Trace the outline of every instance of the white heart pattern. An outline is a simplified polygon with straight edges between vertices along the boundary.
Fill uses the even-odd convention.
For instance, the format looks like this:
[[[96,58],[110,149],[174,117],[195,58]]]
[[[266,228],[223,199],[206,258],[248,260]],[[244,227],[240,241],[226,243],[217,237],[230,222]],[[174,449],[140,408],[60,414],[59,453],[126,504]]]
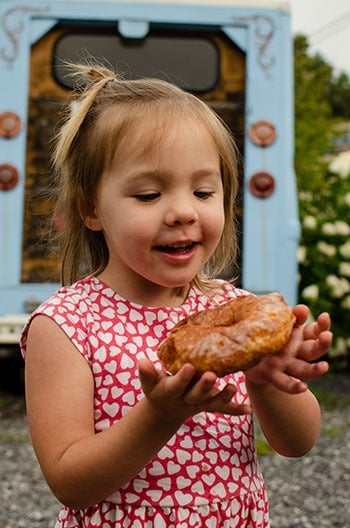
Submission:
[[[56,527],[96,526],[102,528],[115,528],[123,526],[150,528],[180,528],[184,526],[209,527],[269,528],[266,494],[255,451],[252,419],[249,415],[237,418],[213,413],[199,413],[186,421],[146,467],[127,484],[97,506],[78,512],[65,507],[61,510]],[[38,312],[48,315],[62,328],[88,363],[95,378],[95,432],[105,430],[120,420],[143,396],[137,372],[137,358],[143,357],[153,362],[158,369],[163,368],[157,356],[157,350],[175,324],[186,315],[220,304],[246,293],[225,282],[209,297],[192,287],[184,304],[179,307],[143,307],[123,299],[95,277],[88,277],[71,286],[62,289],[39,308]],[[220,387],[229,382],[237,386],[236,401],[248,402],[244,373],[237,373],[220,381]]]

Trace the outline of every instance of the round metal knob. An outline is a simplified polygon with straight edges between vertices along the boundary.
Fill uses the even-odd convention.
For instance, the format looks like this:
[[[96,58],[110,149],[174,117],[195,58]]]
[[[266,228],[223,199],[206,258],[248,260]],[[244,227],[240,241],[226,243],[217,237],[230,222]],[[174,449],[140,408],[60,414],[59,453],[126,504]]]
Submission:
[[[19,175],[17,170],[14,166],[10,164],[5,163],[0,165],[0,190],[5,191],[9,190],[16,186],[19,179]]]
[[[254,196],[261,198],[265,198],[269,196],[274,192],[275,186],[275,181],[271,174],[262,171],[254,174],[251,178],[249,182],[249,186],[251,191]]]
[[[271,145],[275,141],[276,137],[276,130],[274,126],[271,122],[265,120],[261,120],[256,122],[251,126],[250,131],[250,137],[253,143],[259,146],[264,147]]]
[[[4,112],[0,114],[0,136],[6,138],[11,138],[15,136],[21,131],[22,125],[20,117],[16,113],[8,111],[10,112]]]

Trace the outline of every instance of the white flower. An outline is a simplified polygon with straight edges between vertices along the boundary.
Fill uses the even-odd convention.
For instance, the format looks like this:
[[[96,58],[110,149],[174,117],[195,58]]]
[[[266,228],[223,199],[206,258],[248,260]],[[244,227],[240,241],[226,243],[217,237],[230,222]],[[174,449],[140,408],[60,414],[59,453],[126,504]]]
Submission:
[[[321,229],[321,230],[323,234],[331,236],[336,235],[344,235],[346,236],[350,234],[350,226],[347,222],[340,220],[338,221],[337,221],[333,224],[329,222],[324,223]]]
[[[297,252],[297,259],[299,263],[301,263],[305,262],[307,251],[305,246],[299,246]]]
[[[299,199],[302,201],[310,202],[313,200],[313,196],[311,192],[309,191],[304,190],[300,190],[299,195]]]
[[[302,297],[309,300],[314,300],[318,299],[319,295],[319,287],[315,283],[304,288],[302,292],[301,293]]]
[[[308,215],[307,217],[306,215],[303,221],[303,226],[307,229],[314,230],[317,226],[317,222],[315,218],[315,217]]]
[[[326,243],[322,241],[321,241],[317,243],[317,248],[319,252],[327,256],[331,257],[335,255],[336,253],[336,247],[332,245]]]
[[[347,350],[347,346],[346,339],[342,337],[340,337],[336,339],[330,355],[334,358],[339,357],[346,355]]]
[[[343,244],[344,245],[339,246],[339,252],[341,256],[347,259],[350,259],[350,240],[349,240]]]
[[[338,277],[336,275],[332,274],[326,277],[326,283],[327,285],[333,287],[331,286],[336,286],[338,282]]]
[[[335,222],[335,226],[336,232],[338,235],[344,235],[346,236],[350,234],[350,225],[344,221],[340,220]]]
[[[335,157],[333,159],[330,163],[329,165],[329,169],[333,172],[337,174],[342,178],[347,178],[350,174],[350,151],[344,151],[346,152],[342,152]]]
[[[350,285],[349,281],[345,278],[339,278],[334,275],[329,275],[326,279],[326,283],[330,290],[330,296],[334,298],[341,298],[346,294],[350,292]]]
[[[350,262],[341,262],[339,265],[339,274],[346,277],[350,277]]]
[[[350,295],[347,295],[341,302],[341,306],[343,309],[350,310]]]
[[[334,224],[328,222],[324,224],[323,225],[321,229],[321,230],[323,234],[332,236],[336,234],[336,229]]]

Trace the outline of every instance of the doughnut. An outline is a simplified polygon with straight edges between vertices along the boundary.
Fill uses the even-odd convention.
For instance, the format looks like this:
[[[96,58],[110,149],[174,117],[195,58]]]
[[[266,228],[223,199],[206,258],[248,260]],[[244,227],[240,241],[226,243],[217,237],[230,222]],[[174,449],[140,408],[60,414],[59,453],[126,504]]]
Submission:
[[[173,329],[158,350],[158,355],[169,373],[174,374],[186,363],[191,363],[200,374],[208,370],[213,371],[219,377],[242,370],[246,370],[255,365],[266,356],[280,351],[287,343],[291,334],[295,320],[292,309],[281,294],[274,292],[261,296],[248,295],[238,297],[216,307],[198,312],[181,320]]]

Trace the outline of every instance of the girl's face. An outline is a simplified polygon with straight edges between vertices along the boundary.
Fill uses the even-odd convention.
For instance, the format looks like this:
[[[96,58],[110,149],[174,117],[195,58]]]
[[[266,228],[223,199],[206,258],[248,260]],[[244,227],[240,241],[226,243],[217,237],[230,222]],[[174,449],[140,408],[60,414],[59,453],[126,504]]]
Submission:
[[[109,251],[109,263],[100,277],[119,294],[132,301],[147,305],[178,305],[184,300],[178,297],[179,288],[187,287],[189,283],[203,267],[219,243],[224,227],[223,191],[218,151],[213,140],[203,125],[183,119],[166,129],[156,147],[146,152],[142,145],[147,134],[147,123],[131,131],[126,154],[114,160],[111,167],[103,173],[97,195],[97,202],[92,216],[86,218],[86,224],[90,229],[103,231]]]

